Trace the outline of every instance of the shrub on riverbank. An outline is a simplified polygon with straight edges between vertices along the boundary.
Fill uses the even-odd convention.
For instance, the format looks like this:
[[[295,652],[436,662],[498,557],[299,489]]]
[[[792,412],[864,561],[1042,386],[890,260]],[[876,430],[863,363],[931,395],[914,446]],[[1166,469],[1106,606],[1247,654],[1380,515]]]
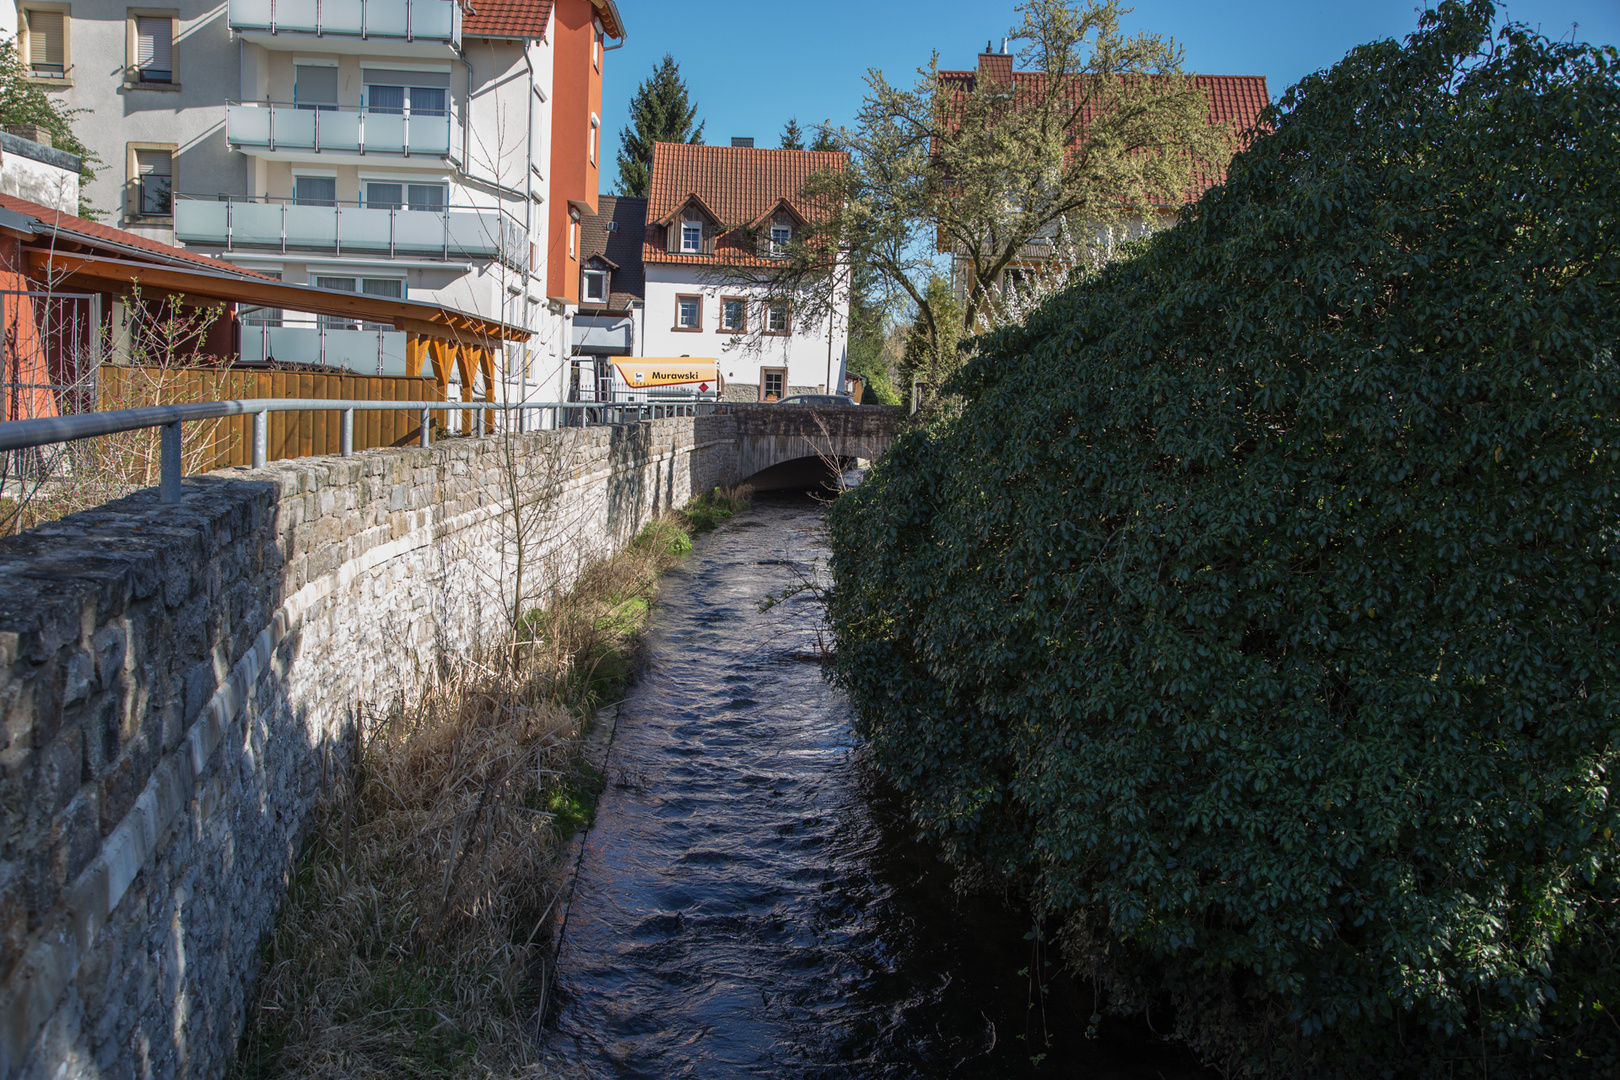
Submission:
[[[601,779],[580,757],[580,738],[595,708],[619,700],[635,670],[658,576],[692,548],[680,511],[652,523],[623,553],[585,568],[572,591],[521,619],[513,641],[475,657],[446,657],[414,702],[366,719],[358,735],[354,774],[337,779],[266,948],[260,986],[231,1075],[238,1080],[291,1076],[307,1078],[549,1076],[535,1061],[538,984],[561,879],[557,858],[570,835],[590,820]]]
[[[1620,1069],[1619,817],[1607,791],[1620,737],[1620,635],[1615,523],[1620,498],[1620,67],[1613,52],[1550,42],[1516,27],[1486,46],[1490,5],[1447,3],[1406,45],[1370,44],[1289,92],[1269,134],[1234,162],[1228,180],[1138,254],[1048,304],[1028,325],[990,337],[955,384],[964,412],[906,436],[831,513],[838,675],[860,704],[859,728],[881,770],[910,797],[917,820],[960,864],[1018,885],[1055,921],[1070,962],[1106,985],[1116,1008],[1169,999],[1181,1033],[1232,1074],[1290,1076],[1614,1076]]]

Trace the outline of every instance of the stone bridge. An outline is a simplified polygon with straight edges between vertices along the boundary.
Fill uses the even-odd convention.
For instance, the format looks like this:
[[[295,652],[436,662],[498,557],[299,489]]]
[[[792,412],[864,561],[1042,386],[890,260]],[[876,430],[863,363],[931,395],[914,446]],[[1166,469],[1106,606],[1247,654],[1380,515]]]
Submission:
[[[737,461],[735,477],[759,490],[808,487],[831,477],[857,460],[877,458],[888,448],[905,414],[899,407],[849,405],[843,406],[757,405],[727,404],[719,410],[734,418]]]

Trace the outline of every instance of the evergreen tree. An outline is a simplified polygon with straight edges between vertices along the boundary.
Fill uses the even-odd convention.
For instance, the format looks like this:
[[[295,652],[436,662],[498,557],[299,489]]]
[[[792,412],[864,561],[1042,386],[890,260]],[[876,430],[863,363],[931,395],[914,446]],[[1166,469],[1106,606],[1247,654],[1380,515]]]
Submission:
[[[631,103],[631,123],[621,131],[622,146],[618,156],[620,195],[645,196],[648,190],[650,168],[655,141],[702,144],[703,122],[693,127],[696,106],[689,103],[686,85],[679,75],[678,65],[667,52],[650,78],[642,83]]]
[[[829,120],[817,126],[815,138],[808,148],[813,151],[828,151],[837,152],[843,149],[838,142],[835,129],[831,125]]]
[[[790,118],[785,125],[781,135],[780,148],[794,150],[804,150],[803,133],[795,118]]]

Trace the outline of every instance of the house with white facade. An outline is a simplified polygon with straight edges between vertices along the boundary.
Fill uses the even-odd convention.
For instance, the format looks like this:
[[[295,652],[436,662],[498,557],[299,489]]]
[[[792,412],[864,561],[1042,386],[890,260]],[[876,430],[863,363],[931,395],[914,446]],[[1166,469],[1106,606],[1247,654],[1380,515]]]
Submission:
[[[85,195],[110,224],[293,283],[426,303],[530,331],[527,343],[507,345],[498,384],[480,391],[554,401],[564,389],[569,353],[568,321],[579,301],[578,221],[595,212],[601,160],[601,89],[606,55],[626,32],[613,0],[230,0],[222,4],[183,0],[173,7],[130,6],[111,0],[15,0],[19,48],[33,79],[79,111],[75,133],[101,160]],[[368,373],[403,374],[426,363],[425,355],[407,355],[406,333],[397,327],[266,308],[239,311],[242,359],[316,363]]]
[[[642,304],[634,350],[634,356],[717,358],[727,401],[772,401],[797,393],[843,392],[848,338],[848,288],[842,286],[830,310],[798,310],[793,300],[774,293],[762,282],[816,213],[801,195],[807,178],[818,171],[845,167],[848,157],[840,153],[757,148],[750,145],[714,146],[655,143],[641,243]],[[585,275],[608,268],[581,268]],[[587,348],[576,333],[576,349]]]

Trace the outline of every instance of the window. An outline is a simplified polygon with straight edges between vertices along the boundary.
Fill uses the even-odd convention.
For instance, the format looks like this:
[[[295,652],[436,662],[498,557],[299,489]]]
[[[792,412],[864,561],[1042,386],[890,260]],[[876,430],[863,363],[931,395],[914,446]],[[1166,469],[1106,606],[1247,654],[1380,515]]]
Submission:
[[[698,295],[676,295],[676,321],[675,330],[694,331],[701,330],[702,297]]]
[[[766,332],[773,334],[787,334],[790,328],[789,309],[786,301],[773,301],[767,302],[766,327]]]
[[[165,149],[135,149],[137,215],[144,217],[172,215],[172,151]]]
[[[66,38],[68,16],[65,9],[23,8],[22,14],[27,33],[27,57],[31,74],[34,78],[64,80],[68,72]]]
[[[357,292],[371,296],[398,299],[405,298],[405,282],[400,279],[386,279],[318,276],[314,279],[316,286],[323,289],[351,293]],[[317,321],[322,330],[364,330],[369,331],[394,329],[393,323],[361,322],[340,315],[319,315]]]
[[[593,20],[592,35],[593,46],[592,51],[593,66],[600,72],[601,67],[602,43],[604,32],[600,19]]]
[[[724,331],[740,333],[746,331],[746,301],[742,298],[728,298],[721,299],[721,315],[720,328]]]
[[[338,69],[336,65],[327,66],[299,63],[295,67],[294,101],[297,108],[306,110],[329,111],[336,109],[338,100]]]
[[[135,45],[134,55],[135,81],[147,84],[172,84],[174,80],[173,47],[173,18],[168,15],[142,15],[133,16]]]
[[[585,269],[582,275],[582,297],[584,301],[592,303],[606,303],[608,296],[608,274],[606,270],[598,269]]]
[[[792,237],[792,229],[790,225],[772,224],[770,240],[770,256],[775,257],[781,257],[786,255],[787,249]]]
[[[579,226],[580,220],[578,212],[570,210],[570,223],[568,233],[568,254],[570,258],[577,258]]]
[[[597,163],[597,149],[599,144],[600,118],[593,112],[590,118],[590,127],[588,133],[588,143],[587,148],[589,161],[593,165]]]
[[[367,67],[361,71],[365,89],[363,103],[371,112],[423,116],[443,116],[447,114],[449,72],[418,72]]]
[[[336,177],[295,176],[294,181],[295,202],[299,205],[312,206],[336,206]]]
[[[785,369],[778,368],[774,369],[766,368],[761,370],[760,400],[767,402],[777,401],[784,395]]]
[[[414,183],[367,181],[364,185],[364,200],[367,207],[398,210],[403,209],[433,211],[443,211],[447,206],[447,185],[432,183]]]
[[[681,226],[680,253],[701,253],[703,244],[703,228],[701,220],[689,219],[684,219]]]

